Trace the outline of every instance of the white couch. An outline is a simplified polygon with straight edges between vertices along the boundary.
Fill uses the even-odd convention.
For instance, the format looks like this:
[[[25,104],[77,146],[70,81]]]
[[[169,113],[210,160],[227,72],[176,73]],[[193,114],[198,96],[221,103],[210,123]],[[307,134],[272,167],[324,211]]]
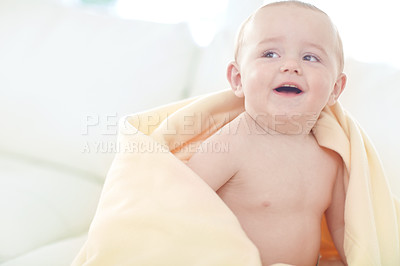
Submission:
[[[116,123],[121,116],[157,106],[191,96],[226,88],[225,67],[231,55],[233,32],[221,30],[209,47],[203,48],[196,46],[186,24],[158,24],[144,21],[122,20],[112,16],[95,14],[74,8],[40,1],[2,0],[0,4],[0,112],[1,116],[0,147],[0,264],[5,266],[28,265],[69,265],[84,242],[89,225],[94,214],[105,176],[112,160],[115,149]],[[391,183],[395,192],[400,196],[400,168],[396,162],[400,157],[400,142],[396,137],[399,126],[400,71],[387,66],[366,64],[347,60],[346,71],[349,76],[348,88],[343,97],[342,101],[370,134],[382,156]]]

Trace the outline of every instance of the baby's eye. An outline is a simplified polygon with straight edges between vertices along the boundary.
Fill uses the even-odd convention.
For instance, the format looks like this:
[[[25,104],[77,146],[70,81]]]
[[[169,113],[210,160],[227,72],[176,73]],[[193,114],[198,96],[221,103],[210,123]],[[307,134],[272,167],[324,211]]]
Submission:
[[[279,58],[279,56],[276,52],[266,51],[267,52],[263,53],[263,57],[270,58]]]
[[[303,58],[303,60],[313,62],[320,62],[320,59],[318,57],[311,55],[305,55]]]

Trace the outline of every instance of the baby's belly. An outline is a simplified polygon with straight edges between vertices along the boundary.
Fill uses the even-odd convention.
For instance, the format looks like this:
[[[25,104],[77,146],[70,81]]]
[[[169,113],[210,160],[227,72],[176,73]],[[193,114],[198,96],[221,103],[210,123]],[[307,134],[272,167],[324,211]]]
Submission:
[[[296,265],[315,265],[319,256],[320,240],[320,218],[302,213],[287,214],[283,213],[278,214],[262,215],[253,214],[253,215],[237,213],[237,216],[243,228],[248,236],[253,242],[259,250],[263,265],[270,265],[276,263],[286,263]]]
[[[256,245],[259,250],[263,265],[270,265],[276,263],[284,263],[301,266],[302,265],[316,265],[319,254],[320,244],[320,236],[322,212],[317,211],[311,205],[306,208],[301,208],[301,206],[281,204],[274,202],[269,202],[269,204],[250,204],[243,199],[238,202],[238,198],[223,197],[228,195],[226,195],[220,195],[221,197],[236,215],[244,230],[252,242]]]

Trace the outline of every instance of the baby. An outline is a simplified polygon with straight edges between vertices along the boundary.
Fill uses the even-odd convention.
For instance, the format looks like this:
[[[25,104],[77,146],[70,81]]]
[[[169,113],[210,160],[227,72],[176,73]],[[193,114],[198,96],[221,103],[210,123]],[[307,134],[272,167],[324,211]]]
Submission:
[[[189,160],[188,165],[212,187],[237,217],[247,235],[258,248],[263,265],[278,263],[309,266],[318,264],[321,232],[321,219],[325,213],[330,232],[343,264],[347,264],[343,250],[344,232],[344,204],[345,200],[343,162],[339,155],[318,145],[311,130],[314,126],[323,108],[328,105],[333,105],[345,87],[346,77],[343,73],[343,55],[341,41],[336,28],[325,13],[311,5],[296,1],[289,1],[269,4],[257,10],[242,26],[237,39],[235,61],[229,64],[226,75],[236,97],[244,97],[245,111],[202,144],[207,145],[218,143],[228,144],[229,152],[214,152],[209,149],[201,149]]]

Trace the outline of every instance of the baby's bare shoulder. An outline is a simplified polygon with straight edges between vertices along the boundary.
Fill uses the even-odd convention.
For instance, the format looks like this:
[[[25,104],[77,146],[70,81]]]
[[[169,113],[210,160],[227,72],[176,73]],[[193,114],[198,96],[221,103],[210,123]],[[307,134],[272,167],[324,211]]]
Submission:
[[[343,179],[343,161],[340,155],[334,151],[326,148],[320,147],[319,155],[316,156],[316,162],[314,165],[314,170],[327,178],[322,180],[324,180],[332,185],[339,179],[337,178]]]
[[[327,164],[330,164],[333,168],[341,167],[343,163],[342,157],[336,152],[330,149],[324,148],[325,147],[320,147],[320,160],[324,160]]]

